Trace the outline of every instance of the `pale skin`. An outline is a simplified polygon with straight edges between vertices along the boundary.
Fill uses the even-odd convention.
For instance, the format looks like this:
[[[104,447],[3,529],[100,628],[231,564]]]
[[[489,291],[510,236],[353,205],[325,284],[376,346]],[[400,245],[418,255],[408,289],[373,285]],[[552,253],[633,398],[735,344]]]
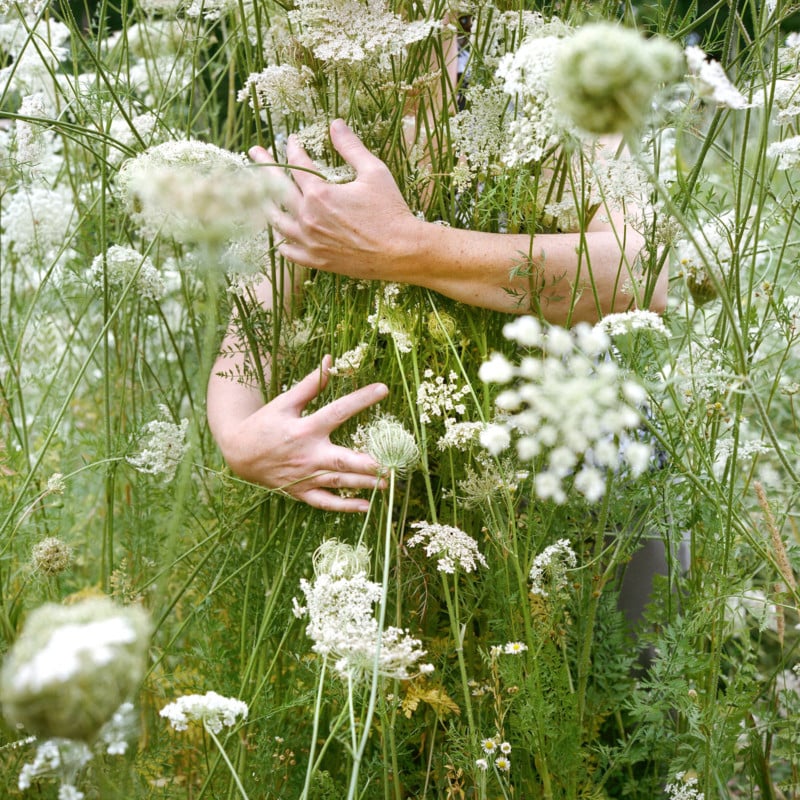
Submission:
[[[642,246],[642,238],[625,225],[621,215],[611,215],[607,223],[595,218],[584,233],[521,235],[486,233],[446,227],[418,219],[409,209],[385,163],[370,153],[341,119],[331,125],[331,142],[356,173],[354,182],[333,185],[311,172],[292,170],[293,181],[280,207],[273,208],[269,222],[282,239],[277,249],[293,264],[362,279],[390,281],[421,286],[465,303],[507,313],[537,312],[556,325],[595,320],[610,312],[627,310],[637,305],[629,290],[632,266]],[[384,384],[372,384],[339,398],[305,417],[304,410],[326,387],[331,359],[326,355],[320,367],[295,386],[265,404],[260,389],[220,375],[238,371],[245,356],[225,349],[236,340],[235,330],[230,329],[207,388],[209,426],[231,470],[248,481],[282,491],[315,507],[331,511],[362,512],[370,508],[368,499],[338,495],[335,490],[381,488],[378,466],[370,456],[333,444],[329,438],[340,424],[384,399],[389,390]],[[314,170],[313,161],[292,137],[286,153],[289,164]],[[666,273],[661,274],[648,307],[661,312],[666,304]],[[274,298],[268,280],[257,286],[257,300],[271,309]],[[249,154],[256,163],[274,163],[269,151],[255,146]],[[535,278],[534,299],[530,277],[512,275],[523,264]]]

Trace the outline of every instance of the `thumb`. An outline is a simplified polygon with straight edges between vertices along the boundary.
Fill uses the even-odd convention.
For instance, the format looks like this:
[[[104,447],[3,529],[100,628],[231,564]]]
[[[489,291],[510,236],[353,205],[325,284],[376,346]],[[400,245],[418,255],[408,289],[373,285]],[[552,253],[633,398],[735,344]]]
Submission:
[[[336,119],[331,123],[330,130],[331,141],[335,149],[350,166],[354,168],[357,176],[377,166],[385,167],[382,161],[370,152],[359,138],[347,125],[342,119]]]
[[[314,370],[282,395],[285,405],[300,414],[310,402],[318,396],[326,388],[329,377],[329,370],[332,360],[330,355],[325,355],[322,360],[320,368]]]

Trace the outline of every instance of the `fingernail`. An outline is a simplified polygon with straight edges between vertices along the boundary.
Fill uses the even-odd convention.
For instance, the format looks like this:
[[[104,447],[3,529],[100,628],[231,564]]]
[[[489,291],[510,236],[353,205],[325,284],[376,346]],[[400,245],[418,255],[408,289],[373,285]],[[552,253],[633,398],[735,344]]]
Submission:
[[[376,394],[378,399],[382,399],[388,396],[389,390],[387,386],[383,384],[381,384],[376,387]]]

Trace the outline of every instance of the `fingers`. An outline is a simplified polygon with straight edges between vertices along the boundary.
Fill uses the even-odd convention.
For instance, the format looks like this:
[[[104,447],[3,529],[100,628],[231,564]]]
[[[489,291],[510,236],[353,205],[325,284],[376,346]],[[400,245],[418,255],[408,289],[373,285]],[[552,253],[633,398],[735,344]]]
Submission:
[[[330,133],[333,146],[346,162],[353,167],[358,176],[376,167],[385,168],[384,163],[370,152],[355,133],[340,119],[335,119],[330,127]]]
[[[351,513],[366,513],[370,507],[370,502],[363,498],[353,498],[343,497],[322,489],[314,489],[295,495],[296,499],[300,500],[311,506],[325,511]]]
[[[385,384],[375,383],[356,390],[342,397],[338,398],[309,416],[309,420],[319,425],[321,430],[331,432],[344,422],[359,413],[381,401],[388,395],[388,388]]]
[[[291,170],[291,173],[294,180],[301,192],[311,184],[315,183],[324,182],[322,178],[304,170],[312,170],[315,174],[319,168],[308,155],[305,150],[300,144],[296,136],[292,134],[287,141],[286,154],[289,167],[294,166],[303,168]]]
[[[270,405],[291,409],[299,416],[306,406],[324,390],[328,382],[329,376],[329,370],[332,360],[330,355],[325,355],[322,360],[320,368],[314,370],[292,387],[275,398]]]

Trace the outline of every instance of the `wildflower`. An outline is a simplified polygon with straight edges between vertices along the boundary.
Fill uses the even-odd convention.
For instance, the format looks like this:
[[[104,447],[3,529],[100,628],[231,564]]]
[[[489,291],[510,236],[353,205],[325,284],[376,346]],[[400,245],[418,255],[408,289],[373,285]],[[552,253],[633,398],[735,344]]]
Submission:
[[[509,642],[504,645],[503,650],[504,654],[518,655],[528,650],[528,646],[521,642]]]
[[[34,570],[48,577],[53,577],[60,574],[69,568],[72,557],[72,550],[67,544],[57,537],[46,537],[33,547],[31,555],[31,562]]]
[[[367,573],[370,566],[370,551],[363,545],[354,546],[336,539],[327,539],[322,542],[313,555],[313,567],[316,575],[328,575],[335,578],[350,578],[362,573]]]
[[[624,133],[640,127],[650,107],[652,97],[660,86],[678,77],[681,67],[681,52],[676,45],[660,37],[646,39],[636,32],[610,23],[584,25],[574,36],[566,40],[556,54],[550,79],[550,88],[561,111],[579,127],[594,134],[618,132]]]
[[[74,795],[75,789],[71,782],[75,774],[92,759],[92,752],[85,743],[64,739],[46,739],[38,744],[32,761],[23,765],[18,778],[18,788],[22,791],[29,789],[35,779],[43,777],[54,777],[71,780],[63,783],[59,791],[59,800],[63,797],[60,790],[65,789],[64,797],[84,796],[82,794]]]
[[[51,145],[42,124],[19,119],[15,126],[16,135],[17,161],[35,171],[46,157],[48,148]],[[44,93],[38,92],[24,97],[17,113],[22,117],[41,118],[44,122],[47,118]]]
[[[496,456],[505,450],[510,445],[511,439],[510,433],[505,426],[494,424],[489,424],[480,432],[480,443],[488,450],[491,455]]]
[[[567,539],[560,539],[554,544],[547,547],[534,559],[529,576],[531,583],[531,593],[544,597],[548,597],[554,592],[559,592],[567,587],[567,570],[576,568],[577,558]]]
[[[48,262],[63,252],[66,243],[70,241],[75,209],[71,191],[64,186],[49,187],[41,185],[34,185],[29,187],[21,187],[10,195],[3,212],[3,235],[18,256],[35,257],[42,262]]]
[[[307,606],[301,610],[297,602],[295,607],[310,619],[306,632],[314,641],[313,650],[318,653],[336,658],[335,668],[338,673],[357,680],[371,674],[377,662],[379,675],[408,680],[415,672],[430,672],[429,666],[418,663],[425,654],[419,641],[400,628],[392,627],[380,632],[372,607],[383,598],[382,586],[369,580],[365,570],[357,571],[364,557],[362,548],[350,548],[354,552],[347,554],[348,544],[337,542],[326,549],[323,558],[315,558],[316,577],[313,582],[301,579],[301,587],[306,597]],[[326,568],[332,569],[331,573],[322,570]]]
[[[475,767],[482,771],[486,771],[488,768],[488,763],[487,759],[483,758],[478,758],[475,762]]]
[[[98,737],[105,747],[105,752],[110,755],[124,755],[128,749],[128,739],[135,728],[136,722],[134,707],[131,702],[124,702],[114,713],[111,718],[100,730]]]
[[[771,143],[767,148],[767,157],[778,159],[777,168],[780,170],[788,170],[800,164],[800,136],[794,136],[781,141]]]
[[[666,783],[665,791],[668,795],[670,800],[704,800],[704,793],[697,790],[698,780],[696,776],[689,777],[685,772],[678,772],[675,776],[675,783]]]
[[[387,472],[392,472],[401,476],[405,474],[418,462],[420,454],[419,449],[413,437],[399,421],[390,416],[382,416],[358,431],[358,444],[377,461],[381,468]]]
[[[498,746],[498,736],[489,738],[485,738],[480,742],[481,747],[486,754],[490,755],[496,751]]]
[[[197,18],[199,17],[211,21],[218,20],[223,16],[239,7],[237,0],[193,0],[186,10],[186,16]]]
[[[507,755],[513,750],[509,742],[504,741],[499,744],[499,749],[502,754]]]
[[[199,141],[171,141],[150,148],[138,156],[123,163],[117,178],[117,189],[131,217],[145,235],[152,236],[162,233],[182,242],[220,243],[264,230],[269,204],[282,193],[282,179],[275,170],[263,170],[248,166],[245,157]]]
[[[427,369],[424,374],[426,380],[420,383],[417,392],[417,406],[419,410],[420,421],[427,424],[431,423],[434,417],[445,418],[450,418],[452,414],[463,415],[467,409],[462,401],[470,392],[469,386],[465,385],[458,388],[458,377],[456,373],[451,371],[446,379],[440,375],[433,380],[433,370]]]
[[[406,328],[404,322],[406,315],[399,306],[397,300],[401,290],[400,285],[395,283],[385,283],[382,292],[375,297],[375,312],[367,317],[367,321],[374,329],[380,333],[391,337],[397,349],[401,353],[411,352],[413,348],[413,338]]]
[[[157,301],[165,292],[165,282],[149,257],[143,256],[137,251],[129,247],[113,245],[102,255],[95,256],[89,271],[90,283],[98,289],[104,288],[104,280],[111,288],[122,289],[131,283],[143,298]]]
[[[161,709],[159,715],[168,720],[174,730],[180,731],[186,730],[190,722],[200,722],[210,731],[215,734],[219,733],[223,727],[233,727],[237,722],[238,718],[246,719],[248,715],[248,705],[239,699],[222,696],[212,690],[203,695],[195,694],[182,696]]]
[[[475,571],[478,563],[486,568],[487,562],[478,549],[477,542],[462,530],[452,526],[436,524],[425,522],[415,522],[410,527],[420,531],[406,542],[409,547],[425,543],[426,556],[430,557],[438,555],[437,570],[452,574],[457,566],[467,572]]]
[[[504,384],[510,382],[514,376],[514,369],[511,363],[507,360],[505,356],[499,353],[492,353],[488,361],[482,363],[478,373],[479,378],[486,383],[493,383]]]
[[[497,769],[503,772],[507,772],[510,771],[511,764],[509,759],[504,756],[500,756],[495,759],[495,765]]]
[[[329,370],[329,374],[338,376],[343,375],[350,376],[355,374],[360,368],[368,348],[368,344],[362,342],[352,349],[339,356],[332,365]]]
[[[466,109],[459,112],[450,120],[452,142],[455,152],[466,160],[468,165],[467,176],[470,180],[477,174],[488,170],[490,164],[498,160],[509,145],[508,129],[504,122],[504,116],[510,101],[509,97],[500,86],[487,87],[476,85],[468,88],[465,93]]]
[[[409,45],[424,39],[440,25],[435,21],[407,21],[390,11],[385,0],[370,0],[366,3],[355,0],[298,0],[295,9],[289,12],[289,19],[298,29],[298,40],[321,61],[345,65],[367,63],[383,69],[390,67],[393,57],[404,55]]]
[[[144,427],[145,437],[139,453],[127,459],[130,464],[139,471],[148,474],[163,475],[166,482],[172,480],[179,464],[189,448],[186,438],[189,423],[188,419],[182,419],[179,425],[167,420],[152,420]],[[170,417],[169,409],[163,404],[158,407],[164,417]]]
[[[633,449],[629,460],[620,444],[630,432],[641,424],[640,405],[645,395],[641,387],[629,380],[624,380],[617,365],[609,359],[598,362],[598,357],[607,349],[610,340],[602,329],[579,323],[571,332],[552,325],[542,339],[540,357],[525,356],[517,367],[509,363],[507,372],[497,372],[496,377],[505,383],[508,373],[518,376],[517,383],[497,396],[496,405],[505,416],[482,431],[481,442],[494,456],[509,445],[512,432],[517,434],[517,455],[525,462],[542,456],[545,460],[535,477],[536,495],[543,500],[550,499],[557,503],[566,502],[563,480],[574,473],[573,487],[591,503],[604,496],[606,479],[602,471],[642,464],[644,452],[640,447]]]
[[[313,116],[314,110],[311,88],[314,73],[306,66],[299,68],[286,64],[271,65],[261,72],[251,74],[236,98],[241,102],[247,101],[250,107],[256,110],[268,109],[275,114],[287,115]]]
[[[648,310],[634,310],[628,312],[609,314],[597,323],[597,327],[612,336],[624,335],[629,332],[640,330],[648,330],[667,335],[667,331],[660,315]]]
[[[48,479],[46,486],[47,492],[55,494],[63,494],[65,487],[64,476],[60,473],[53,473]]]
[[[501,82],[505,93],[516,99],[518,116],[509,123],[508,130],[511,138],[501,159],[509,166],[540,161],[546,152],[558,144],[563,126],[549,89],[549,79],[556,55],[564,40],[557,35],[535,35],[525,39],[515,53],[506,54],[497,65],[496,77]]]
[[[5,660],[0,678],[0,693],[5,715],[11,724],[21,724],[38,735],[83,740],[91,739],[138,686],[144,673],[151,624],[144,611],[135,606],[119,607],[105,599],[91,599],[69,606],[47,604],[31,612],[19,637]]]
[[[449,418],[445,420],[445,433],[437,442],[437,447],[441,450],[445,450],[449,448],[453,448],[464,451],[472,444],[478,441],[480,433],[485,427],[484,423],[476,422],[458,422],[453,419]]]
[[[698,96],[706,100],[731,109],[738,110],[749,108],[753,106],[729,80],[719,62],[708,58],[702,48],[695,46],[690,46],[685,49],[685,55],[689,73],[690,82]]]

